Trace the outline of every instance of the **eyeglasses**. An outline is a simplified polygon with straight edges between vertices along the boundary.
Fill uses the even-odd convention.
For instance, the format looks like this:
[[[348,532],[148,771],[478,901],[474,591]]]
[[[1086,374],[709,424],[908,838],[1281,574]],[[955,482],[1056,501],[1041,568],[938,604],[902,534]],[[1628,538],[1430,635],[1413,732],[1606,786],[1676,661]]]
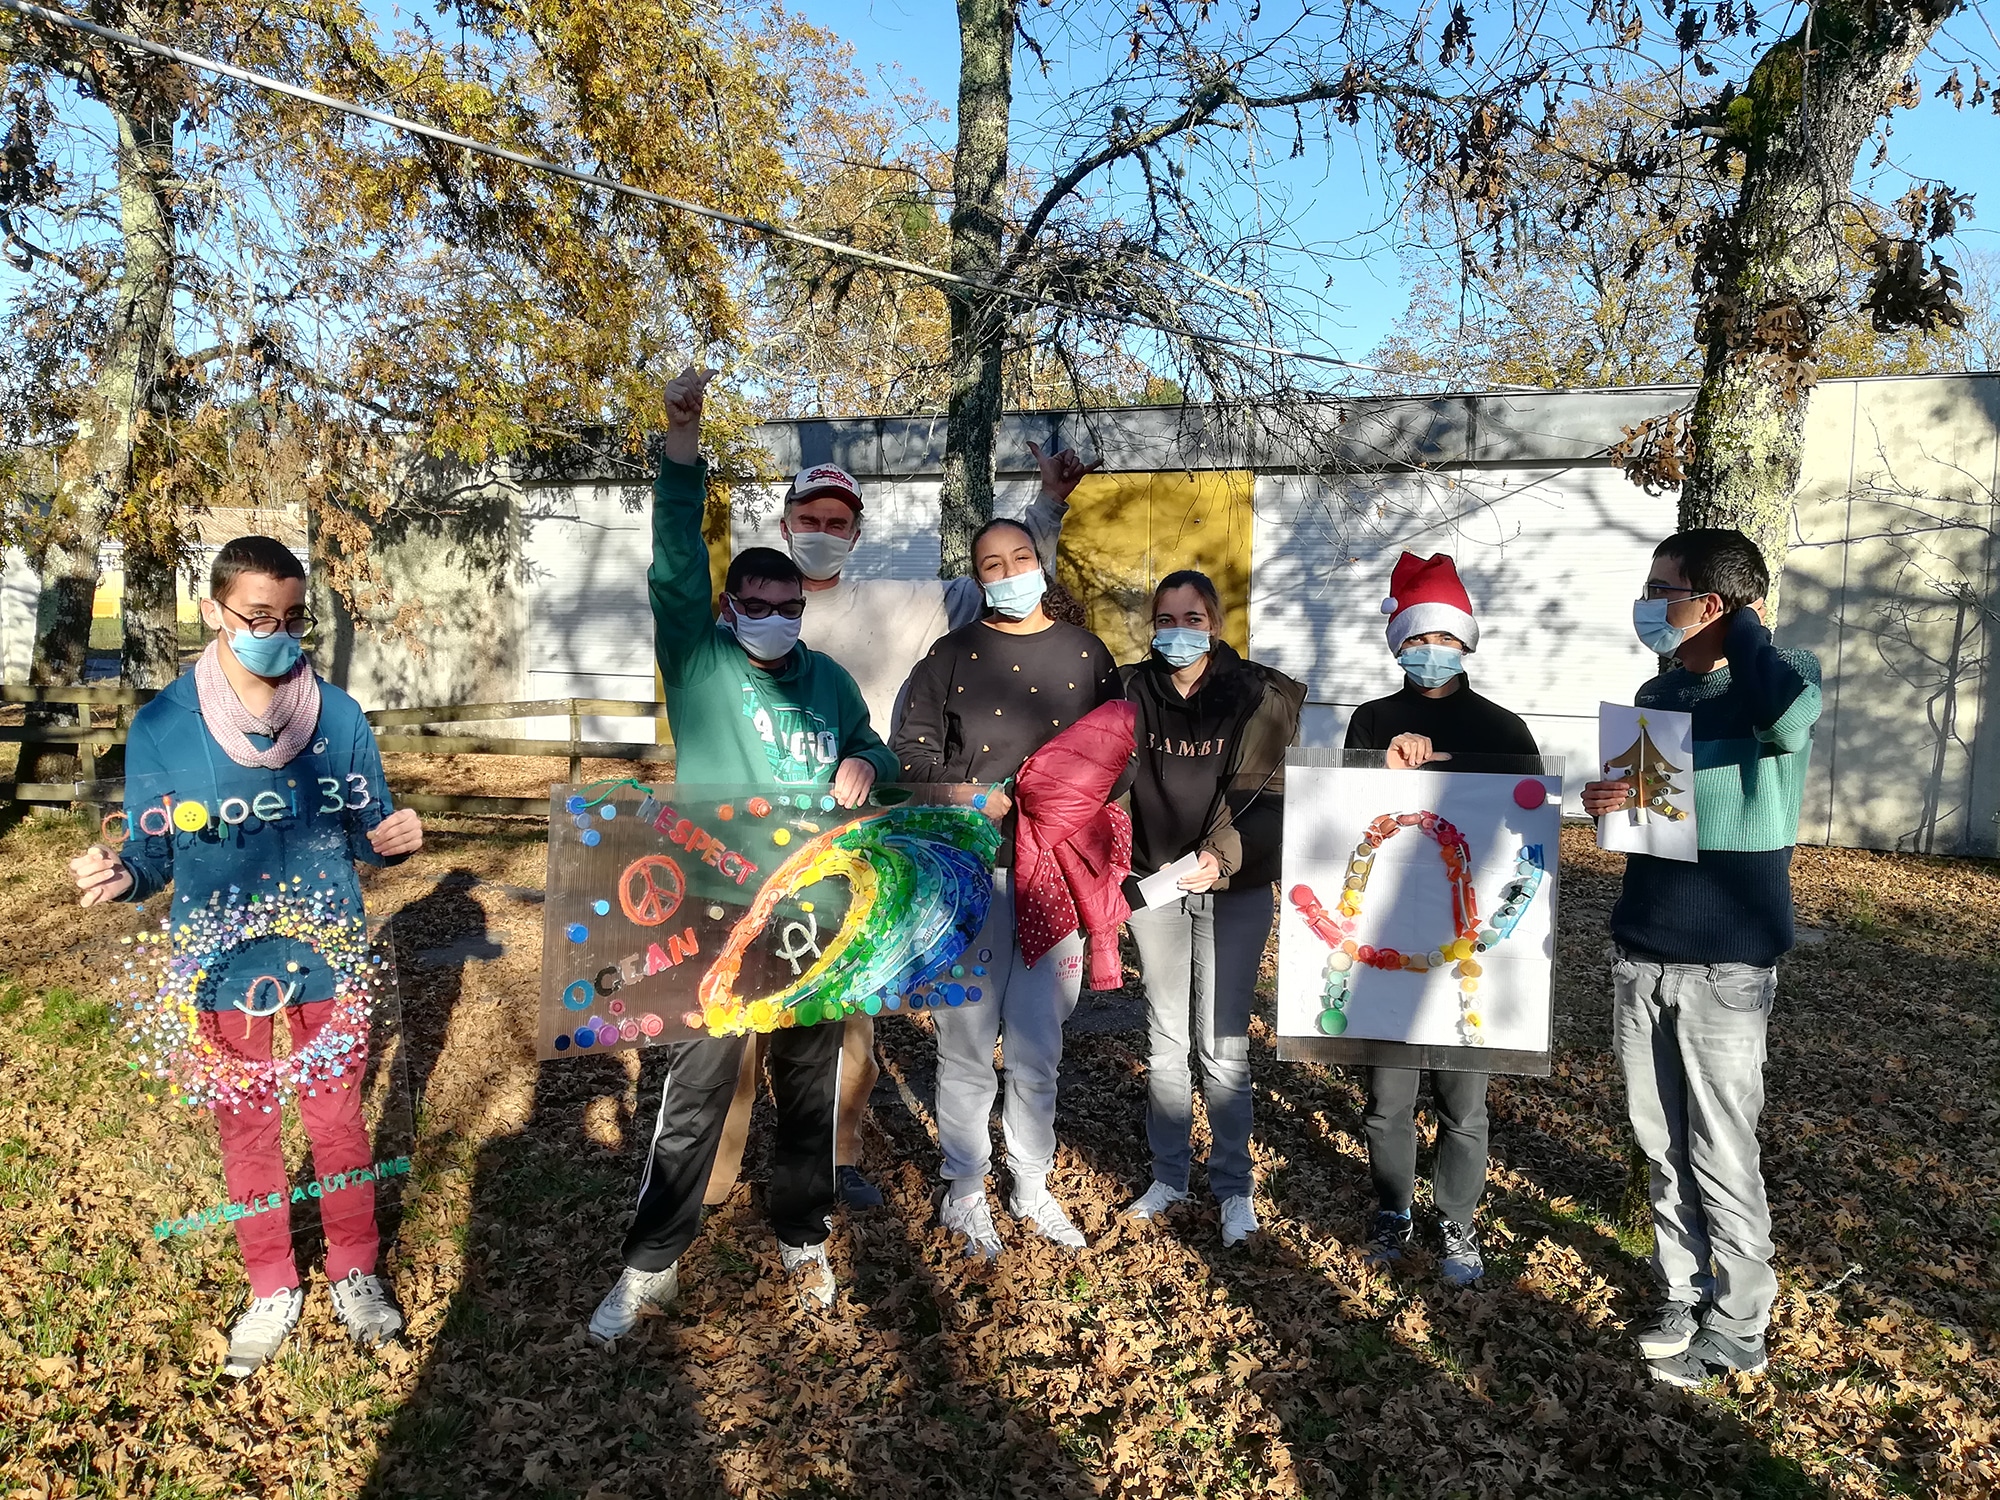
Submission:
[[[268,639],[282,629],[294,639],[301,639],[315,627],[316,619],[309,610],[303,610],[282,620],[268,615],[246,616],[216,599],[219,609],[240,620],[255,638]]]
[[[761,620],[776,614],[790,620],[796,620],[802,617],[806,604],[804,598],[775,603],[760,599],[746,599],[739,595],[731,593],[724,596],[730,601],[737,613],[748,619]]]
[[[1690,598],[1703,596],[1706,591],[1697,590],[1686,586],[1677,586],[1649,581],[1644,586],[1642,597],[1649,600],[1667,599],[1676,593]]]

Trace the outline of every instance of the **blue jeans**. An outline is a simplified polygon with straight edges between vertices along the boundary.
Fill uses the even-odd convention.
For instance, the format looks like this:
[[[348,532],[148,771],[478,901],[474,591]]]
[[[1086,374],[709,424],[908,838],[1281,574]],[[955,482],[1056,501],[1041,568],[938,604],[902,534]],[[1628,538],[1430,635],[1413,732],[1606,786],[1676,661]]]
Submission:
[[[1707,1302],[1705,1325],[1743,1339],[1763,1335],[1778,1286],[1770,1263],[1774,1248],[1756,1131],[1764,1101],[1763,1065],[1777,970],[1745,964],[1673,964],[1619,950],[1614,961],[1614,1044],[1625,1077],[1631,1129],[1650,1162],[1650,1190],[1655,1234],[1654,1273],[1667,1299],[1696,1307]]]
[[[1192,1101],[1191,1050],[1200,1067],[1212,1141],[1208,1167],[1209,1187],[1219,1201],[1252,1192],[1250,1144],[1252,1109],[1247,1033],[1259,968],[1275,914],[1273,888],[1268,884],[1247,889],[1187,895],[1169,905],[1132,913],[1128,923],[1140,955],[1148,1001],[1149,1048],[1147,1129],[1155,1180],[1186,1192],[1191,1168]]]

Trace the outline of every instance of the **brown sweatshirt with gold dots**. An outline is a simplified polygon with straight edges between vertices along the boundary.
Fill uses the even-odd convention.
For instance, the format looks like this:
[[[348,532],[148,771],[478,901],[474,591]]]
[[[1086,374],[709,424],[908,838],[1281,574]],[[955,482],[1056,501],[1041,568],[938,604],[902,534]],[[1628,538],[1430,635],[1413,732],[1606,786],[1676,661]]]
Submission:
[[[1113,658],[1100,640],[1085,629],[1059,622],[1031,635],[1011,634],[978,621],[939,638],[911,675],[907,708],[892,745],[907,783],[996,783],[1014,775],[1029,755],[1100,704],[1123,696]],[[1011,865],[1013,819],[1008,815],[1000,864]]]

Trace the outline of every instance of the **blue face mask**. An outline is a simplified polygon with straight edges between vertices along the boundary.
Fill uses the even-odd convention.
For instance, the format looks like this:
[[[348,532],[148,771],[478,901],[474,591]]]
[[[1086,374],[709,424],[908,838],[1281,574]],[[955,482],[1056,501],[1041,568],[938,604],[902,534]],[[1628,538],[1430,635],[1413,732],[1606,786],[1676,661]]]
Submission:
[[[247,670],[260,677],[273,678],[283,676],[297,663],[303,653],[300,642],[284,630],[275,631],[271,636],[259,638],[246,628],[230,632],[229,645],[238,662]]]
[[[1407,646],[1397,654],[1397,661],[1409,677],[1423,689],[1434,689],[1442,686],[1463,672],[1463,652],[1457,648],[1440,645]]]
[[[987,606],[1005,618],[1017,621],[1027,618],[1041,602],[1046,589],[1046,577],[1039,569],[983,583],[982,589]]]
[[[1633,605],[1633,623],[1637,636],[1648,649],[1661,656],[1672,656],[1689,633],[1688,629],[1672,625],[1667,618],[1667,611],[1673,601],[1663,600],[1639,599]]]
[[[1212,637],[1209,632],[1177,627],[1158,630],[1152,640],[1153,650],[1172,666],[1178,668],[1189,667],[1212,649]]]

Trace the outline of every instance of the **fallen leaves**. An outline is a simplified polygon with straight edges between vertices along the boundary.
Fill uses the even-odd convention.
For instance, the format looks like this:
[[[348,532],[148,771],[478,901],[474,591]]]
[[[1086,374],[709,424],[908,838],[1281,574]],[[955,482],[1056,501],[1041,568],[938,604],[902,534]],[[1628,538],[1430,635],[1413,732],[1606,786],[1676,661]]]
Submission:
[[[57,837],[27,824],[0,845],[25,879],[0,889],[0,968],[33,999],[0,1019],[0,1492],[55,1493],[84,1475],[106,1490],[514,1495],[527,1486],[571,1496],[1129,1496],[1782,1494],[1975,1496],[1996,1492],[2000,1141],[1991,931],[2000,930],[2000,878],[1986,865],[1807,850],[1798,857],[1801,914],[1830,935],[1787,963],[1772,1032],[1765,1144],[1783,1286],[1773,1321],[1774,1378],[1734,1383],[1717,1401],[1649,1386],[1620,1330],[1649,1294],[1644,1233],[1619,1218],[1626,1176],[1621,1082],[1607,1051],[1602,949],[1617,861],[1567,840],[1554,1076],[1494,1081],[1494,1169],[1484,1214],[1489,1277],[1473,1292],[1448,1292],[1424,1249],[1390,1276],[1366,1271],[1358,1254],[1371,1204],[1356,1076],[1276,1063],[1262,1018],[1251,1037],[1264,1236],[1224,1253],[1205,1193],[1160,1224],[1128,1229],[1115,1213],[1148,1180],[1141,1031],[1073,1033],[1064,1058],[1055,1188],[1093,1240],[1077,1257],[1008,1231],[1009,1256],[994,1268],[965,1261],[932,1225],[931,1041],[906,1021],[879,1028],[887,1068],[865,1162],[889,1205],[836,1223],[839,1316],[807,1319],[792,1309],[756,1199],[771,1122],[761,1103],[745,1179],[685,1258],[682,1302],[609,1356],[588,1348],[579,1327],[609,1281],[660,1078],[622,1057],[535,1067],[529,1030],[539,953],[540,843],[518,827],[441,825],[416,861],[370,879],[373,909],[398,912],[399,952],[500,952],[497,957],[402,966],[412,1081],[424,1102],[416,1174],[387,1264],[411,1323],[410,1346],[370,1355],[346,1348],[315,1283],[294,1345],[247,1387],[213,1381],[242,1277],[226,1235],[156,1248],[131,1233],[173,1163],[162,1116],[139,1111],[114,1043],[35,1030],[41,992],[90,980],[48,867]]]

